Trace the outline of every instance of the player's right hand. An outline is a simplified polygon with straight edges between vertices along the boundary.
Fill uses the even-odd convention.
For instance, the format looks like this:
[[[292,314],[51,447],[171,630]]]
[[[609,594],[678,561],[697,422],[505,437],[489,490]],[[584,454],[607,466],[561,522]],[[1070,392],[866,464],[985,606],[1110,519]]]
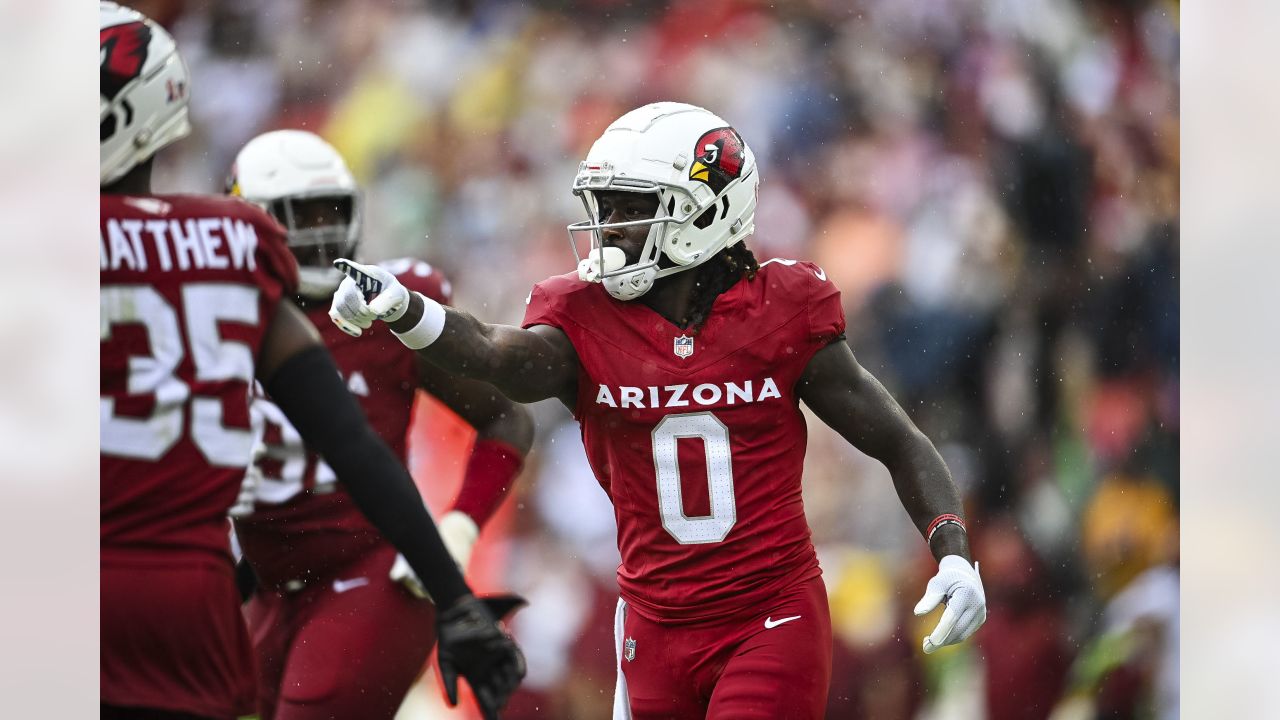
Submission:
[[[465,677],[470,685],[486,720],[497,720],[499,713],[526,673],[525,659],[513,639],[502,630],[497,620],[526,603],[520,596],[506,595],[482,599],[468,595],[449,608],[437,613],[438,661],[449,705],[457,706],[457,683],[459,675]]]
[[[329,313],[330,318],[340,330],[358,338],[364,329],[368,329],[376,318],[390,323],[400,318],[408,310],[410,294],[393,274],[378,266],[361,264],[345,258],[334,260],[334,266],[346,275],[335,292]]]
[[[340,330],[354,337],[360,337],[364,329],[368,329],[377,317],[369,308],[362,292],[350,277],[344,277],[333,297],[329,314],[332,321]]]

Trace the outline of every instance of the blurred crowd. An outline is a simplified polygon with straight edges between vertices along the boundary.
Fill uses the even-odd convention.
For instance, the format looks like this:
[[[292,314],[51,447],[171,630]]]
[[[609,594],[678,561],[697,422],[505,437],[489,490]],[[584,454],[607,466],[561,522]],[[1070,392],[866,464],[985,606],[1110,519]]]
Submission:
[[[133,4],[172,30],[191,69],[193,136],[161,155],[156,187],[193,192],[218,191],[238,148],[257,132],[288,126],[318,131],[343,151],[366,193],[365,260],[416,255],[450,274],[457,304],[490,322],[519,323],[531,284],[575,267],[565,226],[583,213],[568,187],[589,146],[612,119],[649,100],[678,100],[706,106],[735,124],[756,154],[763,173],[754,254],[814,260],[842,289],[851,346],[938,446],[962,489],[991,612],[975,641],[925,657],[919,642],[931,626],[910,614],[935,566],[881,467],[811,420],[805,500],[829,591],[837,638],[829,716],[836,719],[1178,717],[1179,175],[1179,5],[1169,0],[699,0],[666,4],[613,0],[413,2],[409,0],[152,0]],[[590,475],[572,418],[554,402],[536,405],[539,438],[514,502],[501,582],[533,601],[514,623],[531,669],[509,718],[607,718],[614,680],[613,611],[617,557],[611,506]]]

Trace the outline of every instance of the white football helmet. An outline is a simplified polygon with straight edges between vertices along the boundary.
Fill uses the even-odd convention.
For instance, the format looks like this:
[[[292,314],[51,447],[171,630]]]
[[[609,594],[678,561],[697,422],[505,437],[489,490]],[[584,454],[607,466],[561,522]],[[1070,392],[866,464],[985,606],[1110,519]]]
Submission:
[[[316,134],[298,130],[279,130],[262,134],[249,141],[238,154],[227,182],[227,191],[261,206],[276,218],[287,230],[287,242],[299,262],[299,294],[309,299],[326,299],[336,290],[344,275],[331,264],[334,259],[353,257],[360,239],[361,201],[356,182],[338,151]],[[324,205],[323,225],[309,220],[308,206],[318,201]]]
[[[170,34],[142,14],[111,2],[100,2],[100,187],[111,184],[164,147],[188,134],[190,130],[188,115],[189,73]]]
[[[711,111],[684,103],[660,102],[632,110],[613,122],[591,148],[573,183],[572,191],[581,198],[590,219],[567,226],[576,257],[578,253],[574,232],[591,231],[590,258],[578,257],[580,267],[592,266],[590,272],[579,271],[582,278],[602,282],[609,293],[619,300],[630,300],[647,293],[656,279],[695,267],[754,232],[754,218],[760,178],[753,153],[735,129]],[[655,218],[610,224],[601,222],[596,192],[624,191],[656,194],[660,203]],[[651,227],[639,261],[625,266],[602,245],[604,229],[639,225]],[[671,261],[670,267],[658,267],[662,254]]]

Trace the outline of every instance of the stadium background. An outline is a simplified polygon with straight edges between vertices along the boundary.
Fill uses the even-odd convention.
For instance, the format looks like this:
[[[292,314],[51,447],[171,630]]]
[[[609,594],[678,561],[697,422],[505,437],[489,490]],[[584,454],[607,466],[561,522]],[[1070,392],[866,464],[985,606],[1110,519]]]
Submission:
[[[704,105],[732,121],[758,154],[763,181],[753,248],[758,257],[812,258],[843,289],[851,346],[938,445],[964,493],[991,614],[972,643],[926,657],[918,649],[927,627],[909,613],[934,567],[881,468],[811,421],[805,501],[831,597],[837,639],[829,717],[889,718],[1177,717],[1178,655],[1179,6],[1175,2],[1032,0],[813,0],[785,3],[709,0],[665,6],[604,0],[544,3],[285,0],[279,2],[156,0],[132,4],[173,31],[192,71],[194,135],[162,155],[156,186],[195,193],[219,190],[238,146],[267,128],[298,127],[320,132],[343,152],[366,190],[365,258],[424,257],[452,276],[457,303],[487,321],[516,323],[532,283],[573,268],[564,225],[582,214],[568,187],[578,162],[607,122],[644,101],[675,99]],[[616,557],[611,509],[584,463],[575,425],[557,404],[535,405],[539,436],[521,485],[478,558],[479,585],[512,587],[533,601],[514,624],[532,669],[507,718],[605,718],[613,684],[612,614]],[[460,472],[467,434],[435,406],[421,404],[413,469],[438,508]],[[405,717],[436,717],[436,692],[428,688],[412,696]]]

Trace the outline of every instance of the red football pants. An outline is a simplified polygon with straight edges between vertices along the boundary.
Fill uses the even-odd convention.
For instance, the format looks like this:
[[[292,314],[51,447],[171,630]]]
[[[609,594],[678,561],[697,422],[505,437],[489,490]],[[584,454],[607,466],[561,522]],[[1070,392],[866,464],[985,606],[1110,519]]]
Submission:
[[[725,620],[685,624],[663,624],[644,618],[620,601],[616,624],[620,670],[618,696],[615,700],[615,720],[814,720],[824,716],[831,671],[832,643],[829,608],[820,576],[797,585],[780,594],[775,602]]]
[[[423,668],[435,643],[434,606],[387,577],[396,553],[392,547],[384,544],[330,576],[312,580],[304,589],[291,593],[262,589],[245,609],[259,668],[259,705],[262,720],[315,720],[337,718],[392,719],[411,686]]]
[[[233,718],[251,711],[253,704],[253,674],[249,641],[241,616],[230,556],[221,557],[202,552],[187,553],[121,551],[107,548],[101,551],[100,582],[100,695],[103,705],[127,708],[183,713],[210,718]]]

